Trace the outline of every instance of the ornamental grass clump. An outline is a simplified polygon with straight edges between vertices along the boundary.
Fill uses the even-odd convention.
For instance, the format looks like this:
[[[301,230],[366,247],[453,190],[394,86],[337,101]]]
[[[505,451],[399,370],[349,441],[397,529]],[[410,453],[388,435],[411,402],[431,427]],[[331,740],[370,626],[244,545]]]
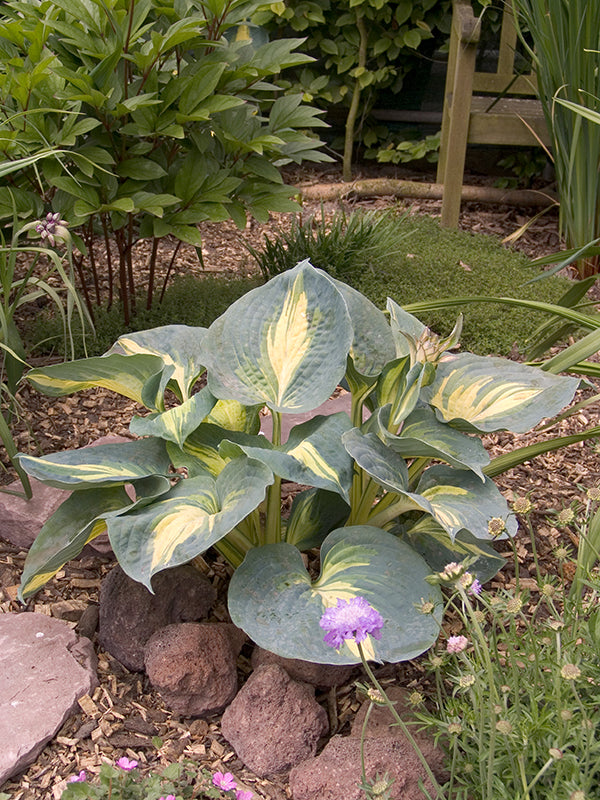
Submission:
[[[145,406],[147,414],[133,418],[130,429],[136,440],[35,457],[20,455],[24,470],[47,484],[73,492],[46,523],[28,553],[19,594],[27,600],[90,541],[105,530],[123,571],[150,589],[156,572],[189,562],[214,547],[235,569],[227,590],[230,618],[255,642],[278,655],[321,663],[354,664],[361,661],[358,643],[369,660],[397,662],[413,658],[431,647],[440,633],[441,589],[425,580],[431,572],[472,555],[474,576],[483,583],[505,563],[490,543],[514,536],[517,525],[492,477],[537,455],[600,432],[599,428],[561,439],[549,439],[491,460],[480,439],[487,433],[503,430],[528,431],[570,404],[579,381],[503,359],[455,352],[461,324],[444,340],[390,299],[385,314],[360,293],[305,261],[241,297],[207,328],[172,325],[122,336],[105,356],[32,370],[27,376],[34,386],[57,397],[96,385],[115,390]],[[345,642],[335,651],[313,635],[322,615],[340,597],[363,597],[386,621],[386,637]],[[325,416],[318,411],[343,382],[348,388],[345,410]],[[296,495],[289,516],[282,518],[283,480],[310,487]],[[302,553],[319,549],[320,574],[316,577],[307,570]],[[432,605],[432,614],[418,611],[423,602]]]

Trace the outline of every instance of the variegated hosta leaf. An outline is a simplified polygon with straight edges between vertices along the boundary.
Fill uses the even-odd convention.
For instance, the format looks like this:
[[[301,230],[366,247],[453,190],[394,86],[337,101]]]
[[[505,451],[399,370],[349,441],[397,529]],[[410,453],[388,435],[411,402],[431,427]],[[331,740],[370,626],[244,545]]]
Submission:
[[[28,552],[21,578],[19,596],[21,601],[34,594],[70,560],[77,557],[85,545],[105,530],[106,526],[102,518],[105,513],[128,506],[131,502],[123,486],[87,489],[70,495],[44,524]]]
[[[377,376],[388,362],[395,358],[396,350],[393,336],[388,322],[384,313],[362,294],[346,284],[328,276],[343,297],[348,309],[354,330],[350,354],[357,372],[368,377]]]
[[[483,482],[472,472],[465,470],[459,470],[443,465],[434,465],[426,470],[421,479],[415,493],[409,496],[418,502],[424,500],[423,506],[448,533],[452,540],[463,527],[479,539],[501,539],[517,534],[517,522],[510,513],[506,501],[492,480],[488,478]],[[489,527],[490,520],[504,521],[505,530],[497,536],[491,533]]]
[[[490,432],[507,429],[516,432],[527,432],[536,426],[542,419],[555,415],[571,401],[579,383],[577,379],[553,375],[539,369],[497,357],[483,357],[465,353],[445,358],[438,366],[434,382],[423,390],[423,396],[435,409],[439,417],[447,422],[464,423],[472,429],[484,432]]]
[[[99,487],[125,483],[155,475],[166,476],[171,463],[163,440],[154,437],[125,443],[112,443],[56,453],[41,457],[34,457],[22,454],[17,457],[27,473],[46,484],[55,488],[81,490],[88,488],[90,484]]]
[[[261,405],[249,406],[242,405],[238,400],[218,400],[209,414],[207,415],[206,422],[231,431],[239,431],[250,434],[258,434],[260,430],[260,413]]]
[[[177,385],[180,397],[184,400],[189,398],[192,387],[200,375],[205,371],[204,360],[206,329],[201,327],[194,327],[183,325],[168,325],[121,336],[111,350],[131,354],[151,354],[160,357],[164,368],[165,386],[168,379]]]
[[[475,537],[467,530],[458,531],[453,541],[445,530],[430,516],[424,515],[405,535],[411,546],[422,555],[430,567],[432,572],[442,571],[445,566],[452,562],[461,562],[466,558],[475,559],[469,566],[469,572],[477,578],[481,583],[485,583],[500,571],[506,562],[505,558],[500,555],[488,544],[484,541]]]
[[[205,476],[190,478],[181,481],[166,495],[150,505],[127,514],[107,520],[108,532],[112,547],[121,566],[130,577],[142,583],[151,591],[151,578],[156,572],[188,562],[225,536],[264,499],[266,487],[274,481],[271,471],[262,463],[243,457],[228,463],[217,477]]]
[[[251,457],[261,460],[277,475],[284,479],[336,492],[348,501],[353,472],[352,460],[348,454],[340,445],[342,435],[351,428],[351,424],[347,414],[342,411],[328,416],[317,416],[292,428],[286,443],[280,446],[274,446],[264,436],[248,437],[231,435],[230,441],[235,444],[233,452],[225,443],[220,449],[221,455],[230,455],[238,448]]]
[[[23,571],[19,593],[21,600],[34,594],[70,560],[78,556],[84,546],[106,530],[105,519],[151,502],[170,488],[170,481],[165,478],[151,477],[135,482],[136,499],[132,502],[123,486],[87,489],[71,494],[58,508],[43,526],[28,552]]]
[[[233,621],[261,646],[284,657],[302,659],[318,663],[351,664],[360,662],[357,645],[346,642],[338,652],[325,644],[319,622],[325,610],[336,605],[337,600],[362,596],[381,614],[385,622],[380,641],[368,636],[362,645],[368,660],[396,662],[413,658],[431,647],[437,638],[441,619],[441,594],[438,587],[431,586],[424,580],[430,571],[426,563],[410,546],[383,530],[365,525],[337,529],[329,534],[321,547],[321,576],[312,584],[298,550],[287,542],[252,549],[231,579],[228,595],[229,610]],[[426,599],[440,607],[434,614],[424,615],[415,606]]]
[[[392,299],[388,297],[386,306],[390,317],[390,324],[396,348],[396,356],[399,358],[410,354],[411,350],[410,339],[415,343],[427,329],[424,323],[414,316],[404,310]]]
[[[305,261],[296,267],[277,276],[265,285],[251,291],[232,304],[209,328],[206,342],[207,350],[208,386],[215,396],[225,399],[236,399],[247,405],[266,404],[273,410],[294,413],[310,411],[326,401],[344,376],[348,354],[352,343],[353,329],[344,299],[331,281]]]
[[[350,507],[339,494],[321,489],[311,488],[296,495],[293,501],[284,539],[301,551],[320,546],[328,533],[335,528],[344,524],[348,517],[350,511]]]
[[[134,417],[130,424],[130,432],[138,436],[152,436],[171,441],[181,446],[187,438],[202,422],[207,416],[215,404],[216,400],[206,387],[181,404],[161,413],[154,413],[144,417]]]
[[[62,396],[93,387],[102,387],[116,392],[154,410],[162,410],[162,398],[158,397],[160,375],[163,366],[161,361],[156,355],[128,355],[115,354],[57,364],[31,370],[27,375],[27,379],[40,391],[51,396]],[[152,392],[147,390],[147,386],[153,386]]]
[[[175,468],[184,467],[190,470],[190,476],[208,472],[215,477],[220,473],[231,458],[220,453],[219,449],[221,444],[227,437],[231,436],[232,432],[208,423],[203,423],[194,431],[187,438],[180,449],[169,445],[168,451]]]
[[[434,365],[427,363],[417,363],[411,368],[409,356],[405,356],[388,363],[380,376],[377,386],[377,402],[380,407],[390,404],[390,417],[389,426],[391,430],[397,429],[402,422],[414,409],[418,402],[422,386],[427,384],[432,378],[435,373]]]
[[[381,440],[375,433],[363,433],[357,428],[353,428],[345,433],[342,438],[342,443],[349,454],[364,471],[384,488],[393,492],[406,492],[408,485],[408,469],[405,460],[385,444]],[[408,502],[406,511],[411,506]],[[414,508],[421,508],[415,504]]]
[[[398,436],[386,435],[385,441],[394,451],[406,458],[425,457],[438,459],[458,468],[466,468],[471,470],[483,480],[485,479],[483,468],[490,462],[489,455],[478,438],[466,435],[437,420],[431,408],[417,408],[407,417]]]

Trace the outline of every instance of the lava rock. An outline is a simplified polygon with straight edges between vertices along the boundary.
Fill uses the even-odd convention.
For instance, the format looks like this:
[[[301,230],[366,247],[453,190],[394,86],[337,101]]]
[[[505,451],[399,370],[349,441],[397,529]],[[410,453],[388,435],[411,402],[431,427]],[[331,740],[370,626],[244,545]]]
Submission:
[[[289,780],[294,800],[361,800],[365,797],[360,785],[362,780],[361,759],[361,736],[364,720],[369,703],[365,702],[354,719],[350,736],[334,736],[318,756],[307,760],[297,766],[291,771]],[[390,800],[425,800],[425,796],[419,787],[421,779],[432,797],[434,793],[432,785],[416,752],[386,707],[374,706],[369,717],[364,742],[365,769],[368,780],[373,781],[387,774],[393,781],[389,794]],[[443,784],[447,779],[443,765],[443,754],[428,735],[412,729],[413,736],[437,780]],[[398,687],[389,687],[386,692],[402,719],[408,719],[410,715],[406,691]]]
[[[90,641],[75,634],[65,622],[37,613],[23,612],[0,614],[0,786],[8,779],[22,771],[35,760],[44,747],[56,734],[68,718],[78,710],[78,700],[95,689],[97,685],[96,658]]]
[[[246,638],[245,634],[232,624],[222,623],[180,623],[167,626],[159,630],[148,640],[145,650],[145,668],[150,681],[166,703],[173,711],[184,716],[206,716],[222,711],[234,698],[238,688],[237,657]]]
[[[145,586],[126,575],[118,564],[110,572],[102,583],[100,594],[98,637],[100,645],[131,671],[144,671],[144,645],[156,631],[172,623],[197,621],[206,618],[216,598],[216,590],[207,578],[189,564],[161,571],[152,577],[153,595]]]
[[[262,665],[277,664],[285,669],[289,676],[295,680],[307,683],[319,689],[324,690],[347,683],[350,679],[355,667],[351,665],[336,665],[320,664],[299,659],[284,658],[257,646],[252,652],[251,661],[254,670]]]
[[[328,719],[325,711],[314,699],[314,689],[306,684],[294,681],[279,664],[260,666],[250,677],[231,704],[224,712],[221,722],[221,731],[245,765],[257,775],[263,777],[283,772],[315,754],[319,738],[328,732]]]

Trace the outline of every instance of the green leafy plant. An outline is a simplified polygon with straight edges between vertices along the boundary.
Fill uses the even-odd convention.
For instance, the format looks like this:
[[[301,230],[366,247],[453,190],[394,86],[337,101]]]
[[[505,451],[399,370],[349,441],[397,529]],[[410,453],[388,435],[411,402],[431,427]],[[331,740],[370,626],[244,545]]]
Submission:
[[[380,163],[391,163],[395,164],[406,163],[416,160],[426,159],[430,163],[437,163],[440,141],[440,132],[422,138],[406,139],[399,142],[392,141],[374,148],[368,149],[365,153],[365,158],[374,158]]]
[[[584,800],[595,796],[600,776],[599,710],[597,701],[598,667],[598,574],[590,560],[577,558],[577,572],[585,566],[585,581],[574,594],[565,578],[568,555],[565,547],[558,547],[556,553],[559,576],[537,572],[538,591],[532,596],[518,588],[507,592],[481,589],[462,565],[451,583],[447,607],[463,628],[440,644],[424,663],[435,688],[432,707],[423,703],[427,689],[415,694],[421,709],[417,715],[422,725],[446,748],[450,781],[444,786],[446,800]],[[527,498],[519,498],[513,506],[527,521],[533,508]],[[536,564],[535,538],[531,537]],[[582,517],[581,528],[589,527]]]
[[[103,0],[38,3],[13,0],[3,4],[0,20],[0,103],[9,122],[0,142],[6,161],[52,143],[63,152],[61,165],[49,158],[36,163],[45,190],[41,191],[36,173],[26,169],[0,187],[0,218],[7,218],[7,197],[16,197],[19,216],[48,203],[81,230],[80,248],[94,279],[87,300],[100,304],[103,294],[97,266],[99,240],[108,260],[108,283],[105,298],[111,306],[118,291],[126,325],[133,314],[137,287],[132,258],[135,245],[143,237],[152,241],[144,286],[149,308],[155,292],[156,266],[160,248],[171,248],[173,261],[182,241],[200,247],[198,221],[233,219],[242,226],[248,212],[264,222],[271,210],[286,211],[298,208],[291,198],[294,190],[283,185],[278,167],[289,162],[328,160],[319,150],[320,142],[305,131],[324,124],[298,94],[282,95],[276,82],[280,70],[312,60],[296,51],[301,39],[280,39],[260,45],[230,35],[261,3],[242,0],[151,0]],[[82,283],[87,288],[82,261],[79,265]]]
[[[114,764],[106,763],[101,765],[96,781],[83,770],[69,779],[61,797],[65,800],[149,800],[178,800],[231,798],[237,800],[251,800],[254,795],[251,791],[239,788],[231,773],[217,772],[211,775],[206,769],[199,770],[193,762],[173,763],[159,773],[155,772],[144,775],[140,774],[137,761],[122,756]]]
[[[449,30],[449,0],[393,0],[387,3],[376,0],[301,0],[290,0],[271,5],[276,16],[274,21],[265,20],[268,29],[287,29],[307,35],[306,50],[317,59],[315,64],[295,71],[294,89],[300,89],[312,100],[327,108],[334,104],[345,109],[344,180],[351,180],[351,166],[354,140],[379,91],[388,87],[396,93],[401,91],[405,77],[411,69],[423,69],[425,42],[434,42],[434,37]]]
[[[576,114],[565,104],[556,102],[557,98],[583,106],[592,111],[600,112],[600,71],[598,67],[600,8],[599,4],[578,0],[566,4],[559,0],[514,0],[518,20],[524,21],[530,33],[533,46],[527,45],[536,66],[539,94],[553,142],[552,148],[560,205],[561,224],[569,248],[578,248],[600,236],[600,190],[596,177],[600,164],[600,141],[595,123],[581,115]],[[580,277],[585,277],[598,272],[597,259],[582,259],[578,265]]]
[[[500,430],[527,431],[571,402],[579,381],[502,359],[446,352],[457,344],[458,330],[442,341],[390,299],[386,315],[352,288],[303,262],[236,300],[208,329],[174,325],[121,337],[107,355],[30,371],[31,384],[55,397],[93,386],[106,386],[145,405],[151,413],[133,419],[129,428],[140,440],[36,457],[21,454],[20,464],[31,476],[73,492],[46,523],[29,552],[20,587],[21,599],[32,595],[89,541],[106,528],[116,557],[127,574],[150,588],[153,573],[188,561],[214,546],[236,568],[229,587],[229,609],[233,621],[264,647],[282,655],[324,663],[356,663],[360,656],[347,642],[336,655],[311,635],[325,609],[341,597],[363,596],[387,621],[386,639],[374,644],[367,657],[396,662],[424,652],[437,639],[440,617],[419,612],[424,597],[439,604],[439,590],[426,582],[426,576],[449,560],[473,555],[480,580],[495,573],[502,561],[488,542],[514,534],[517,526],[491,476],[566,442],[551,439],[490,461],[478,435]],[[313,414],[343,380],[350,389],[350,411],[316,416],[293,426],[286,441],[281,431],[288,414]],[[297,495],[288,520],[281,518],[281,483],[284,479],[313,487]],[[303,562],[302,551],[320,547],[320,576],[313,580]],[[260,411],[269,410],[272,436],[260,435]],[[193,392],[205,371],[208,385]],[[567,438],[569,442],[587,438],[593,431]],[[165,392],[179,401],[167,408]],[[131,500],[124,485],[132,485],[136,496]]]

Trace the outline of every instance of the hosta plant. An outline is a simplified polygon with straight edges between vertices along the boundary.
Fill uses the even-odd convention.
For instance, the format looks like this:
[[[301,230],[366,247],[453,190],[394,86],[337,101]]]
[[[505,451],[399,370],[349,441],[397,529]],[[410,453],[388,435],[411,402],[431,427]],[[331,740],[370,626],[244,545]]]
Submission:
[[[472,571],[483,581],[503,564],[489,540],[514,535],[517,526],[491,476],[562,442],[549,441],[491,462],[480,440],[481,434],[500,430],[527,431],[571,402],[579,381],[499,358],[451,353],[459,331],[443,342],[391,299],[384,314],[361,294],[304,261],[236,301],[207,329],[173,325],[121,337],[105,356],[29,371],[31,384],[55,397],[97,385],[114,390],[146,406],[149,414],[134,417],[129,430],[139,439],[35,457],[21,454],[20,463],[29,474],[50,485],[73,491],[43,528],[28,554],[20,589],[22,599],[31,596],[89,541],[106,530],[116,557],[127,574],[149,588],[155,572],[190,561],[213,546],[236,568],[229,586],[229,609],[233,621],[264,647],[279,654],[324,663],[357,663],[360,659],[355,645],[348,641],[335,653],[313,634],[324,611],[342,599],[362,596],[386,620],[386,637],[368,642],[367,658],[396,662],[416,656],[436,641],[440,620],[440,591],[425,578],[450,561],[470,560]],[[349,410],[322,416],[315,411],[342,384],[350,390]],[[312,486],[296,496],[288,520],[281,517],[281,480]],[[303,415],[285,438],[286,416]],[[270,438],[259,431],[266,413],[270,416]],[[318,547],[320,575],[314,575]],[[308,572],[303,551],[311,551]]]

